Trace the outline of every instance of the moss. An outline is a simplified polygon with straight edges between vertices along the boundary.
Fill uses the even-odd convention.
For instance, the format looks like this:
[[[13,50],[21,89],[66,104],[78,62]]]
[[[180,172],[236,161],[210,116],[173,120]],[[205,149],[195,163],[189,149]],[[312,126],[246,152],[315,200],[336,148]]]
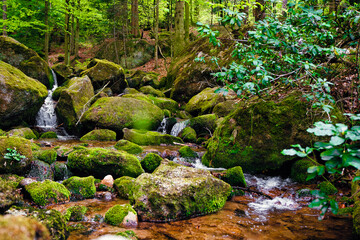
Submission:
[[[24,177],[20,177],[16,175],[1,175],[0,180],[0,211],[2,212],[11,206],[17,204],[22,203],[23,199],[21,195],[17,190],[17,188],[20,182]]]
[[[165,97],[165,95],[159,90],[152,88],[154,87],[148,86],[144,86],[139,89],[140,91],[141,92],[145,94],[153,95],[155,97]]]
[[[131,88],[126,88],[124,91],[125,96],[127,94],[133,95],[131,94],[137,94],[140,92],[134,88],[129,87]]]
[[[231,113],[232,111],[236,109],[237,105],[237,104],[236,100],[229,100],[227,101],[218,103],[218,104],[214,106],[212,113],[216,114],[219,117],[224,117]]]
[[[27,173],[27,177],[32,178],[38,181],[42,181],[46,179],[54,180],[54,175],[50,166],[48,163],[39,160],[35,160],[31,162],[31,168],[28,174]]]
[[[80,141],[87,141],[91,140],[100,141],[115,141],[116,139],[116,132],[106,129],[97,129],[85,134],[82,138],[81,136]]]
[[[205,115],[199,116],[191,119],[189,125],[191,127],[196,131],[197,135],[208,135],[210,130],[211,132],[215,130],[217,117],[215,114],[207,114]]]
[[[56,133],[52,131],[47,132],[43,133],[40,135],[40,139],[51,139],[55,138],[56,139],[58,138]]]
[[[120,236],[122,236],[126,238],[127,239],[131,239],[133,240],[138,239],[134,231],[130,230],[125,230],[127,231],[119,232],[115,235]]]
[[[245,178],[241,167],[239,166],[237,166],[226,170],[226,173],[224,177],[224,181],[228,183],[232,186],[236,186],[245,187],[247,186]]]
[[[359,237],[360,235],[360,201],[356,201],[354,205],[353,218],[353,228],[356,235],[357,236]]]
[[[196,137],[197,137],[196,131],[191,127],[185,127],[180,133],[179,137],[185,141],[186,142],[188,142],[195,143],[197,139]]]
[[[360,201],[360,181],[356,181],[351,183],[351,194],[355,197],[353,197],[355,201]],[[360,170],[357,170],[354,177],[360,176]]]
[[[50,234],[47,228],[42,224],[32,218],[28,218],[23,216],[17,216],[8,215],[4,216],[0,216],[0,239],[5,240],[10,240],[14,239],[19,240],[23,240],[44,239],[42,240],[50,239]]]
[[[73,206],[67,209],[65,215],[64,213],[64,218],[68,221],[83,221],[85,217],[85,215],[88,210],[89,209],[85,206],[83,206],[75,205],[77,206]]]
[[[211,113],[215,105],[221,102],[225,101],[225,97],[220,94],[214,92],[219,88],[206,88],[198,94],[192,97],[186,105],[185,110],[194,116],[200,115],[207,114]]]
[[[10,130],[7,134],[10,136],[17,136],[22,137],[26,139],[37,139],[37,138],[33,131],[29,128],[18,128]]]
[[[55,162],[57,158],[57,152],[53,149],[47,149],[45,150],[41,150],[35,151],[33,152],[33,156],[34,158],[45,162],[49,164],[51,164]]]
[[[123,177],[115,179],[114,184],[115,189],[117,190],[118,194],[119,197],[125,199],[129,199],[132,195],[135,180],[136,179],[131,177],[125,176],[123,176]]]
[[[69,66],[68,66],[64,63],[59,63],[54,65],[53,65],[52,69],[53,69],[57,76],[57,78],[59,85],[61,85],[65,82],[72,77],[73,73],[73,69]]]
[[[92,175],[98,178],[102,178],[109,174],[116,178],[123,176],[127,176],[136,177],[143,173],[140,163],[136,156],[122,151],[111,150],[100,148],[90,148],[88,149],[80,149],[73,152],[69,154],[68,159],[68,166],[72,172],[80,176],[87,176]]]
[[[85,177],[81,178],[81,177],[74,176],[70,178],[63,181],[63,185],[71,192],[72,196],[76,198],[77,199],[82,199],[93,198],[95,195],[96,191],[95,182],[95,178],[92,176]]]
[[[311,161],[307,159],[297,160],[292,166],[291,169],[290,177],[295,181],[301,183],[305,183],[308,175],[307,170],[309,167],[314,166],[314,163]]]
[[[124,205],[116,205],[110,208],[105,214],[105,222],[107,222],[109,224],[116,226],[120,225],[128,214],[130,212],[134,213],[135,215],[137,214],[130,204],[126,204]]]
[[[141,154],[139,153],[143,152],[143,148],[140,146],[136,144],[126,140],[122,139],[117,142],[114,147],[115,149],[125,151],[131,154]]]
[[[65,186],[59,183],[48,180],[43,181],[45,182],[35,182],[25,186],[26,191],[29,193],[34,203],[40,206],[44,206],[51,203],[58,203],[63,202],[69,200],[70,194],[70,193],[66,188]]]
[[[189,146],[184,146],[179,149],[180,157],[187,158],[191,158],[189,159],[196,158],[198,156],[196,152],[192,150]]]
[[[54,180],[56,181],[60,181],[66,179],[71,176],[71,172],[68,169],[66,164],[61,162],[54,162],[51,166],[51,168],[54,174]]]
[[[152,173],[160,164],[163,159],[157,154],[153,153],[148,153],[141,162],[141,165],[145,172]]]
[[[174,113],[178,110],[179,106],[179,104],[175,101],[169,98],[160,97],[156,97],[150,96],[148,97],[155,105],[164,110],[165,109],[169,110],[170,112],[174,112]]]
[[[6,132],[0,129],[0,136],[6,136]]]
[[[135,143],[139,145],[153,145],[168,144],[172,144],[175,142],[181,143],[183,142],[180,138],[167,134],[163,134],[158,132],[142,130],[124,128],[123,130],[124,134],[124,139]]]
[[[327,181],[325,181],[321,182],[317,187],[321,190],[319,191],[327,195],[332,195],[338,192],[337,188],[331,183]]]

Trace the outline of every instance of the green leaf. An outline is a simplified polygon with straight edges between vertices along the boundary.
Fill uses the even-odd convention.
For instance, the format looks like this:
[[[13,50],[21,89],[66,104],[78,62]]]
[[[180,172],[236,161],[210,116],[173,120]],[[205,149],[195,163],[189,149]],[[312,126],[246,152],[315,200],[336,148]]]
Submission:
[[[309,205],[310,208],[313,208],[321,206],[323,204],[324,200],[320,199],[316,199],[312,201]]]
[[[360,180],[360,176],[357,176],[353,178],[352,182],[359,181]]]
[[[318,149],[325,149],[332,148],[333,146],[333,145],[329,143],[319,142],[315,142],[314,147]]]
[[[350,165],[351,166],[355,167],[356,169],[360,169],[360,159],[349,154],[344,154],[343,157],[345,167]]]
[[[284,155],[292,156],[296,155],[298,151],[297,151],[294,149],[284,149],[281,153]]]
[[[343,144],[345,141],[345,139],[338,136],[332,136],[330,141],[329,143],[334,146],[337,146]]]
[[[326,124],[322,122],[317,122],[313,125],[316,127],[307,129],[308,132],[311,133],[312,133],[317,136],[330,136],[334,135],[335,132],[336,134],[336,129],[334,125],[330,124]]]
[[[320,154],[322,160],[327,161],[333,159],[335,157],[337,157],[341,155],[341,149],[333,148],[331,149],[329,149],[325,151]]]

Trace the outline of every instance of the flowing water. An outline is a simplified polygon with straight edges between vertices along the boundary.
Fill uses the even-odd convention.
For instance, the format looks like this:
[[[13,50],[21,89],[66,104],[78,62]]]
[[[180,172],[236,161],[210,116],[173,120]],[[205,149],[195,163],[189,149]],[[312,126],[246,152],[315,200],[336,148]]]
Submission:
[[[159,132],[164,134],[168,133],[166,131],[167,126],[167,122],[168,118],[164,117],[161,123],[160,124],[160,125],[157,130],[157,132]]]
[[[173,136],[178,136],[181,131],[188,125],[189,121],[190,120],[184,120],[186,121],[182,121],[175,124],[172,129],[170,134]]]

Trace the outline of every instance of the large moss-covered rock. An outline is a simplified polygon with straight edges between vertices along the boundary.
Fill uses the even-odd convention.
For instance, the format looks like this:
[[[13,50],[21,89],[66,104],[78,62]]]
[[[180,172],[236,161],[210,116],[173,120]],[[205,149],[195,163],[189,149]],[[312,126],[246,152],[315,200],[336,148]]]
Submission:
[[[39,138],[42,139],[44,139],[49,138],[47,139],[53,138],[57,139],[58,138],[56,133],[52,131],[47,131],[49,132],[45,132],[41,134]]]
[[[49,164],[51,164],[55,162],[57,158],[57,153],[55,149],[44,149],[46,150],[42,150],[34,151],[33,154],[33,158],[36,159],[43,161]]]
[[[29,173],[26,176],[29,178],[35,179],[38,181],[42,181],[46,179],[53,180],[54,180],[54,174],[49,164],[45,162],[39,160],[35,160],[31,162],[30,169]]]
[[[195,130],[191,127],[186,127],[179,133],[179,137],[185,141],[186,142],[188,142],[195,143],[197,139],[197,134]]]
[[[223,95],[215,92],[218,88],[206,88],[196,95],[192,97],[186,105],[185,110],[194,116],[206,114],[211,113],[215,105],[221,102],[225,101],[225,99]]]
[[[292,164],[290,176],[294,181],[301,183],[305,183],[308,175],[307,170],[309,167],[314,166],[314,162],[308,159],[302,159],[297,161],[293,164]]]
[[[50,240],[50,234],[47,228],[43,224],[32,218],[28,217],[20,216],[7,215],[3,216],[0,216],[0,239],[5,240],[32,240],[36,239],[43,240]]]
[[[106,60],[94,59],[87,66],[88,69],[82,72],[81,75],[83,76],[88,75],[95,89],[99,89],[106,85],[109,81],[110,82],[108,86],[112,91],[114,93],[121,93],[128,85],[125,79],[124,70],[121,66],[112,62]]]
[[[68,221],[82,221],[85,219],[85,215],[88,210],[89,209],[85,206],[76,205],[67,209],[65,215],[64,213],[64,218]]]
[[[137,214],[130,204],[125,204],[123,205],[116,205],[110,208],[105,214],[105,222],[115,226],[120,226],[118,225],[126,226],[128,225],[127,221],[127,217],[130,213],[131,214],[136,216]],[[137,222],[136,220],[136,224],[137,226]]]
[[[129,129],[125,128],[123,130],[124,135],[124,139],[130,141],[139,145],[144,145],[142,146],[150,145],[171,144],[175,142],[179,143],[183,143],[183,142],[180,138],[172,136],[172,135],[151,131],[133,129]]]
[[[154,87],[148,86],[144,86],[139,89],[142,93],[151,95],[157,97],[165,97],[165,95],[159,90],[152,88]]]
[[[16,175],[2,175],[4,176],[0,176],[0,211],[2,212],[8,208],[12,205],[18,204],[23,202],[23,198],[19,191],[17,191],[17,188],[20,182],[23,178]]]
[[[75,174],[81,176],[87,176],[92,175],[98,178],[103,178],[107,175],[111,175],[116,178],[123,176],[127,176],[136,177],[145,171],[141,167],[140,163],[136,156],[122,151],[111,150],[100,148],[90,148],[88,149],[80,149],[73,152],[69,154],[68,159],[68,166],[71,171]]]
[[[163,113],[161,109],[154,105],[148,102],[136,99],[117,97],[105,97],[97,100],[84,115],[82,119],[82,124],[92,129],[95,127],[105,128],[113,130],[119,134],[122,134],[122,128],[131,128],[152,130],[157,128],[163,118]]]
[[[134,187],[135,178],[130,177],[126,176],[125,176],[115,179],[114,184],[114,188],[117,190],[118,194],[119,197],[125,199],[129,199],[130,196],[132,196],[133,187]]]
[[[158,79],[159,75],[158,73],[152,72],[145,72],[141,70],[137,70],[130,76],[127,79],[130,87],[134,88],[138,88],[142,86],[147,86],[147,85],[158,88],[160,87],[160,83]]]
[[[0,61],[3,61],[19,69],[28,76],[32,78],[36,79],[48,87],[51,88],[53,84],[53,79],[50,68],[46,62],[33,50],[29,48],[12,38],[7,36],[0,36],[0,50],[1,54],[0,57]]]
[[[201,214],[207,214],[215,212],[221,209],[224,205],[231,191],[230,185],[212,176],[209,171],[187,167],[176,164],[172,162],[168,162],[164,161],[152,174],[143,174],[136,179],[131,201],[141,220],[146,221],[160,220],[161,221],[172,221],[195,216]]]
[[[141,165],[144,170],[148,173],[152,173],[161,163],[161,162],[163,159],[158,154],[154,153],[148,153],[143,159],[141,162]]]
[[[92,141],[90,140],[97,141],[115,141],[116,139],[116,132],[106,129],[96,129],[90,132],[89,132],[80,138],[81,141]]]
[[[216,114],[219,117],[224,117],[230,113],[235,109],[236,109],[237,105],[237,101],[235,100],[226,100],[228,101],[217,103],[219,104],[215,105],[212,111],[212,113]]]
[[[169,98],[159,97],[155,97],[151,95],[146,95],[142,93],[135,93],[131,94],[126,94],[121,97],[126,98],[134,98],[140,100],[146,101],[155,105],[162,109],[167,109],[172,112],[176,112],[178,110],[179,106],[179,104],[175,101]]]
[[[114,146],[115,149],[125,151],[131,154],[141,154],[139,153],[143,152],[143,148],[140,146],[136,144],[126,140],[122,139],[118,141]]]
[[[228,183],[232,186],[236,186],[245,187],[247,186],[245,178],[241,167],[239,166],[237,166],[226,170],[226,172],[223,178],[224,178],[224,181]]]
[[[7,134],[10,136],[17,136],[22,137],[26,139],[37,139],[36,135],[34,133],[31,129],[26,127],[27,128],[16,128],[9,131],[8,132]]]
[[[51,168],[54,174],[54,180],[56,181],[60,181],[69,178],[72,174],[68,168],[66,164],[67,163],[59,162],[53,162],[55,163],[51,164]]]
[[[201,135],[205,135],[209,134],[215,130],[216,126],[217,116],[214,114],[205,114],[207,115],[202,115],[191,119],[189,123],[189,126],[193,128],[196,132],[198,136]]]
[[[0,173],[11,173],[15,174],[22,175],[29,169],[32,158],[32,146],[30,141],[24,138],[20,137],[12,137],[0,136]],[[14,149],[16,150],[16,152],[26,157],[18,161],[15,159],[8,159],[4,158],[4,154],[8,153],[7,148]]]
[[[282,150],[288,148],[293,144],[299,144],[303,146],[310,146],[313,136],[305,130],[312,126],[314,119],[307,116],[310,105],[307,101],[301,99],[302,94],[298,92],[293,92],[285,97],[278,99],[276,102],[271,100],[265,101],[256,101],[245,106],[242,104],[222,121],[214,133],[208,144],[208,151],[203,158],[203,163],[210,166],[230,168],[236,166],[241,166],[245,172],[260,173],[258,172],[277,170],[281,168],[285,162],[293,158],[281,154]]]
[[[56,111],[59,117],[64,123],[68,129],[73,130],[76,123],[84,110],[87,110],[87,108],[84,109],[84,105],[94,96],[94,90],[90,80],[87,76],[85,76],[80,78],[76,77],[71,79],[67,85],[68,87],[60,93],[60,98],[56,107]]]
[[[43,84],[36,80],[27,76],[18,69],[4,62],[0,61],[0,128],[7,128],[11,126],[15,126],[23,121],[29,123],[33,123],[37,113],[41,107],[48,93],[46,88]]]
[[[84,177],[80,177],[74,176],[70,178],[63,181],[63,185],[71,192],[72,196],[76,198],[77,199],[82,199],[93,198],[95,195],[96,191],[95,182],[95,178],[92,176]]]
[[[50,180],[46,180],[43,182],[35,182],[25,186],[25,190],[30,194],[31,198],[34,202],[36,204],[40,206],[44,206],[48,204],[54,203],[58,203],[63,202],[69,200],[70,194],[69,190],[67,190],[65,186],[59,183]]]
[[[55,73],[56,73],[59,86],[66,82],[68,80],[74,77],[73,70],[71,67],[72,66],[67,65],[64,63],[57,63],[59,64],[55,64],[52,68]]]
[[[357,237],[360,237],[360,201],[356,201],[354,205],[354,208],[352,216],[353,218],[353,226],[354,232]]]

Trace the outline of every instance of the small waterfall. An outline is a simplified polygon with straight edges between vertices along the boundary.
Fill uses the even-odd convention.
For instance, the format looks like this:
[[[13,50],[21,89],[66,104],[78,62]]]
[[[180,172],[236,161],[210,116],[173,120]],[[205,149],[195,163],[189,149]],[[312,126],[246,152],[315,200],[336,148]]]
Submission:
[[[161,123],[160,124],[160,125],[157,130],[157,132],[159,132],[164,134],[168,133],[166,132],[167,124],[167,119],[169,118],[164,117]]]
[[[190,120],[184,120],[186,121],[179,122],[174,125],[172,129],[170,134],[173,136],[176,136],[177,137],[180,132],[188,125],[189,121]]]
[[[58,86],[57,79],[56,75],[53,70],[51,70],[54,81],[54,84],[52,89],[48,91],[48,95],[46,98],[44,103],[40,109],[36,117],[36,127],[38,127],[44,129],[49,129],[56,128],[57,124],[57,117],[55,112],[55,108],[56,102],[52,99],[52,95],[55,90]]]

